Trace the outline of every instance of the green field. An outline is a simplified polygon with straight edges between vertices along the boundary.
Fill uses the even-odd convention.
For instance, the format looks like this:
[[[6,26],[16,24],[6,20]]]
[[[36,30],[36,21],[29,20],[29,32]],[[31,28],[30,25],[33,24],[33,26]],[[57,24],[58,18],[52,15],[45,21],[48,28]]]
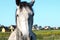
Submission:
[[[60,30],[35,30],[33,31],[36,35],[37,40],[60,40]],[[0,32],[0,40],[7,40],[10,34],[10,32],[8,32],[4,33]]]
[[[8,40],[8,38],[10,34],[10,32],[6,32],[4,33],[0,32],[0,40]]]
[[[36,30],[33,32],[36,34],[37,40],[60,40],[60,30],[38,30],[40,31]]]

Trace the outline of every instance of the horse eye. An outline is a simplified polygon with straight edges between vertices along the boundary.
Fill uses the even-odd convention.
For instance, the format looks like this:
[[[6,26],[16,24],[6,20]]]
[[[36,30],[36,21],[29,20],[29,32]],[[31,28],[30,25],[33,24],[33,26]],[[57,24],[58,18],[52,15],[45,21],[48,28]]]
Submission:
[[[17,18],[19,15],[16,15]]]

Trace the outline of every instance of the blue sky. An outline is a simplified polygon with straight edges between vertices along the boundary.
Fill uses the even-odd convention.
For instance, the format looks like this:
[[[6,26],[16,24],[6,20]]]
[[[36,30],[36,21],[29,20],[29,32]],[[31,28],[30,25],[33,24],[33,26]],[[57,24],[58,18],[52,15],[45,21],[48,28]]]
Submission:
[[[60,0],[35,0],[35,3],[33,7],[34,13],[35,14],[34,17],[34,24],[38,24],[38,26],[40,25],[43,26],[47,26],[45,25],[53,27],[57,26],[58,28],[60,25]],[[0,0],[0,24],[7,26],[14,24],[13,25],[15,24],[15,13],[16,7],[15,0]],[[21,0],[24,1],[30,2],[32,0]]]

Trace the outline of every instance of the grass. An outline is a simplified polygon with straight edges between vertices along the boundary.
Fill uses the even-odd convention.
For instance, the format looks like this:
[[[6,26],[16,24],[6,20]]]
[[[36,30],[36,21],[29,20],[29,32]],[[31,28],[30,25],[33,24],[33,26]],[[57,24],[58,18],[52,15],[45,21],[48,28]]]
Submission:
[[[60,40],[60,30],[38,30],[40,31],[37,30],[32,31],[36,34],[37,40]]]
[[[4,32],[6,33],[0,32],[0,40],[8,40],[8,38],[10,34],[10,32]]]
[[[8,40],[8,38],[1,37],[0,40]]]
[[[60,30],[35,30],[33,31],[36,35],[37,40],[60,40]],[[10,32],[8,32],[4,33],[0,32],[0,40],[7,40],[10,34]]]

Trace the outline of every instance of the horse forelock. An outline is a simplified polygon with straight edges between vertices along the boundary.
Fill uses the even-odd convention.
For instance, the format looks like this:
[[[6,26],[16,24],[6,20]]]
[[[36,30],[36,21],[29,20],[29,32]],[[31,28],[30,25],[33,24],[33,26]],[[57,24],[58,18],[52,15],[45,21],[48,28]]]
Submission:
[[[21,9],[18,5],[17,7],[17,11],[18,13],[16,14],[20,14],[20,13],[24,14],[33,15],[34,14],[32,8],[31,10],[28,6],[24,7],[24,5]]]
[[[25,2],[20,2],[20,4],[21,5],[17,6],[17,10],[18,8],[22,9],[23,7],[27,8],[25,7],[29,7],[29,9],[33,11],[32,8],[32,7],[28,2],[24,1]]]

